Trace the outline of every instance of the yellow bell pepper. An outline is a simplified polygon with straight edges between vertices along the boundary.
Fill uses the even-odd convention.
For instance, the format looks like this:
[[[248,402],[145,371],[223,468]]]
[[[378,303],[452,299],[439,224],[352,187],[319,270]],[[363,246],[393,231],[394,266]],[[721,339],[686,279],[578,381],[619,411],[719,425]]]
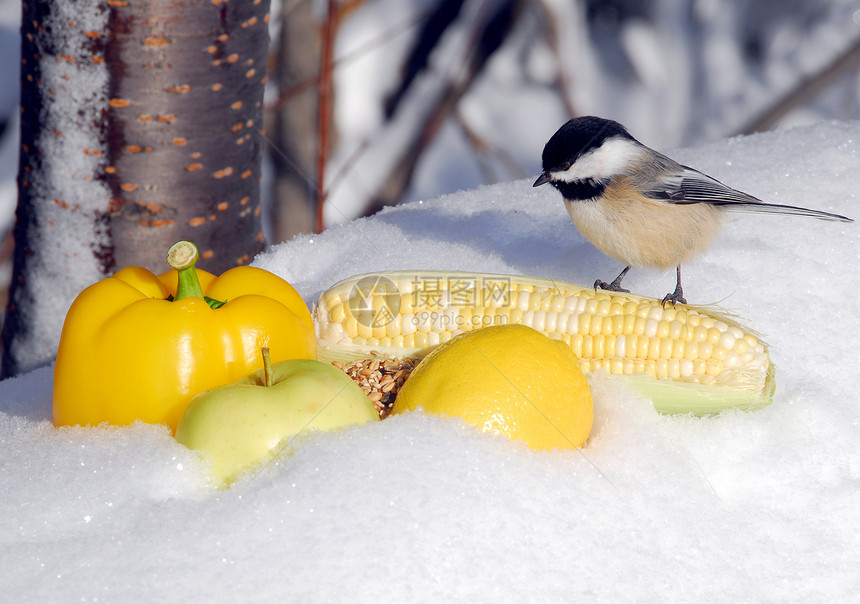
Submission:
[[[198,251],[192,243],[181,241],[170,248],[167,262],[174,270],[158,276],[141,267],[128,267],[82,291],[67,313],[61,336],[54,373],[53,410],[55,425],[97,425],[103,422],[120,425],[136,422],[165,423],[174,431],[187,404],[199,392],[233,382],[262,367],[260,347],[269,347],[273,361],[316,357],[316,341],[311,314],[301,297],[289,283],[264,269],[237,266],[218,277],[194,267]]]

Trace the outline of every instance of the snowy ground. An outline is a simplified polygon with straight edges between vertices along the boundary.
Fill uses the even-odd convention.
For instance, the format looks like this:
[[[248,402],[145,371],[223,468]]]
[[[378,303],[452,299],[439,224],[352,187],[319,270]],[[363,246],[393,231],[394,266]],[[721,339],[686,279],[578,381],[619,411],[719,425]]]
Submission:
[[[207,485],[205,463],[156,426],[55,430],[51,424],[50,367],[0,384],[0,593],[9,602],[288,601],[800,602],[857,601],[860,589],[860,453],[858,428],[860,227],[795,217],[747,216],[729,225],[713,250],[685,267],[685,292],[692,303],[719,303],[766,336],[778,369],[775,402],[765,410],[701,419],[658,415],[616,379],[593,375],[596,422],[589,444],[581,451],[535,453],[505,439],[477,433],[459,422],[414,414],[307,440],[298,451],[224,493]],[[329,285],[352,274],[379,269],[431,268],[528,274],[582,283],[614,277],[621,266],[598,253],[575,232],[556,192],[520,181],[409,204],[271,248],[255,262],[295,283],[310,304]],[[767,201],[804,205],[858,217],[857,177],[860,172],[860,123],[822,123],[817,126],[722,142],[674,153],[675,157]],[[624,283],[636,292],[660,297],[674,286],[674,274],[634,270]]]

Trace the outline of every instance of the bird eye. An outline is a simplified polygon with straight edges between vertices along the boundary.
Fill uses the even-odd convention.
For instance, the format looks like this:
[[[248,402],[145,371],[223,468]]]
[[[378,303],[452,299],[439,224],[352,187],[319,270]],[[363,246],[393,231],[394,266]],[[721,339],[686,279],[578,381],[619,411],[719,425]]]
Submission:
[[[571,167],[571,163],[569,162],[563,162],[559,167],[561,171],[566,171]]]

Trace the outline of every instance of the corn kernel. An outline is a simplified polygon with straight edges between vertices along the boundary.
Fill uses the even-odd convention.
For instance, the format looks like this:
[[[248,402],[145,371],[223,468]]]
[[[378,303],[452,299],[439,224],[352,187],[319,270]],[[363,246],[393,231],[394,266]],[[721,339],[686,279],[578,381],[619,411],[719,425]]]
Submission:
[[[611,333],[613,335],[618,336],[624,333],[624,315],[612,315],[611,317],[607,317],[606,321],[608,324],[608,330],[605,323],[604,329],[607,334]]]
[[[734,339],[728,334],[727,334],[722,331],[717,327],[712,327],[708,329],[708,334],[706,339],[713,344],[717,344],[721,339],[724,335],[732,339],[732,344]],[[728,348],[732,348],[729,345]]]
[[[647,358],[649,360],[655,360],[660,358],[661,341],[657,338],[652,337],[648,338],[648,342],[647,355],[643,358]]]
[[[557,323],[558,316],[558,312],[554,310],[548,310],[545,314],[543,329],[549,333],[556,333],[557,331],[556,327]]]
[[[649,346],[650,344],[650,339],[646,336],[642,335],[638,337],[635,358],[644,359],[648,357]]]
[[[344,304],[344,302],[340,294],[335,294],[325,299],[325,307],[327,311],[331,312],[335,308]]]
[[[535,310],[542,310],[543,305],[546,303],[546,296],[540,291],[536,290],[529,295],[529,308]]]
[[[516,299],[516,308],[523,311],[530,309],[529,291],[518,291]]]
[[[611,300],[609,298],[605,298],[598,301],[597,306],[595,312],[602,316],[606,316],[608,314],[612,304]]]
[[[691,361],[698,358],[698,342],[694,341],[686,342],[685,350],[684,359]]]
[[[656,336],[659,323],[656,319],[652,318],[648,318],[645,322],[643,329],[643,334],[649,337],[654,337]]]
[[[667,359],[672,357],[673,345],[674,344],[673,340],[667,337],[664,337],[659,339],[660,348],[659,353],[659,358],[663,359]]]
[[[729,352],[724,359],[723,363],[726,368],[733,369],[739,366],[741,359],[737,354],[733,352]]]
[[[401,324],[402,328],[402,332],[404,336],[408,336],[414,334],[417,329],[417,320],[414,314],[410,313],[402,314],[402,320]]]
[[[591,320],[589,325],[588,332],[591,335],[597,335],[601,333],[602,324],[604,316],[597,314],[591,316]]]
[[[573,333],[580,333],[585,334],[589,333],[590,322],[591,315],[586,313],[581,314],[577,315],[577,326]]]
[[[527,326],[533,327],[535,313],[531,310],[525,310],[522,315],[520,319],[520,323]]]
[[[693,364],[691,360],[685,359],[681,359],[679,362],[679,371],[681,378],[689,378],[693,376]]]
[[[626,355],[627,339],[629,336],[622,335],[615,338],[615,357],[620,359],[621,358],[625,358]]]
[[[582,351],[583,335],[580,333],[576,333],[571,336],[571,340],[570,345],[571,349],[575,355],[579,358],[583,358]]]
[[[582,340],[581,353],[582,351],[581,358],[590,359],[594,356],[593,353],[593,337],[589,335],[585,335]]]
[[[647,319],[658,321],[663,318],[663,310],[661,306],[656,306],[656,305],[649,309]]]
[[[605,335],[607,336],[602,336],[604,340],[604,351],[603,356],[608,358],[612,358],[616,356],[616,344],[619,337],[612,335]]]
[[[624,317],[622,333],[625,334],[633,334],[635,330],[635,325],[638,318],[633,314],[625,314]]]
[[[414,347],[422,349],[427,348],[428,344],[428,334],[422,331],[418,331],[413,335],[414,341]]]
[[[332,323],[342,323],[346,315],[346,310],[344,304],[337,304],[332,307],[329,311],[329,317]]]

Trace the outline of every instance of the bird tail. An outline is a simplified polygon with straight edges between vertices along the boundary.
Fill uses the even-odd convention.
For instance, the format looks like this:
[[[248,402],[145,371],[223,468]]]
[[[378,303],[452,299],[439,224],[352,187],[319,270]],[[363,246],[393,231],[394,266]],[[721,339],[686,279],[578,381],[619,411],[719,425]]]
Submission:
[[[733,202],[724,204],[718,204],[731,211],[757,213],[783,214],[790,215],[807,216],[822,220],[846,222],[855,222],[852,218],[828,212],[800,207],[787,205],[764,203],[744,203]]]

